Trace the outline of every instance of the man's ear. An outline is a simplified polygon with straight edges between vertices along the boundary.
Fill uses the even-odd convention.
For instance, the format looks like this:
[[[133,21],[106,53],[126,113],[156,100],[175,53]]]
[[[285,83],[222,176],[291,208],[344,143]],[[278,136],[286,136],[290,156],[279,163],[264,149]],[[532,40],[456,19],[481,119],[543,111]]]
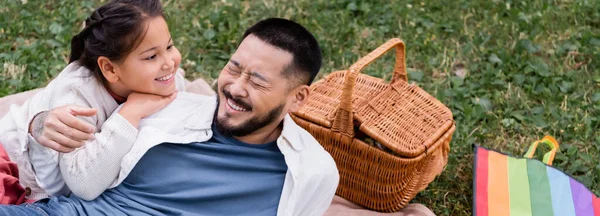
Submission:
[[[97,63],[103,75],[107,81],[111,83],[115,83],[119,81],[119,77],[117,74],[117,68],[113,62],[109,59],[107,57],[101,56],[97,59]]]
[[[290,108],[290,112],[294,112],[299,110],[302,105],[308,101],[308,98],[310,93],[310,89],[308,85],[302,85],[298,87],[294,90],[294,94],[292,99],[292,103]]]

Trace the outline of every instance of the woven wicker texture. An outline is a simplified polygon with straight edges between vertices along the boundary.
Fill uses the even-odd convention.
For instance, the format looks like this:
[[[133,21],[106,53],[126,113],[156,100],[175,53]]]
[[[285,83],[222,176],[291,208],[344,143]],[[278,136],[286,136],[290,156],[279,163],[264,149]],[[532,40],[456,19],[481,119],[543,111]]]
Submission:
[[[359,60],[346,71],[333,72],[311,86],[312,92],[308,101],[300,110],[292,114],[294,120],[313,135],[333,157],[338,167],[341,177],[337,192],[339,196],[371,209],[386,212],[397,211],[406,205],[438,175],[446,164],[451,139],[455,128],[451,111],[439,101],[417,86],[407,83],[404,43],[399,39],[392,39]],[[395,47],[396,60],[391,85],[384,80],[359,73],[369,64]]]

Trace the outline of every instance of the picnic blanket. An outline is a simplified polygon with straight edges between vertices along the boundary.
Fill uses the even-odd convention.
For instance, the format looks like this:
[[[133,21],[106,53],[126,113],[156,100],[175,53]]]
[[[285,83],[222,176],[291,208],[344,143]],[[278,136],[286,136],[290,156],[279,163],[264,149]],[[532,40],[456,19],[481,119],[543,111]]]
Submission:
[[[600,216],[600,199],[596,196],[581,183],[572,177],[551,166],[555,154],[559,144],[551,137],[547,136],[543,139],[532,144],[524,159],[510,156],[478,146],[474,146],[475,153],[473,214],[478,216],[499,215],[557,215],[564,216],[573,215]],[[547,153],[542,161],[531,159],[538,144],[543,144],[551,146],[551,151]]]

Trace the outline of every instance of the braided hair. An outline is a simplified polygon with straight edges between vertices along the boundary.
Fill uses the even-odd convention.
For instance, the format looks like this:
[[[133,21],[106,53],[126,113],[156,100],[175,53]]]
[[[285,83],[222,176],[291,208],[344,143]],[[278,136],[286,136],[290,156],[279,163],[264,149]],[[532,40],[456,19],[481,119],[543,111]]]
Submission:
[[[147,19],[158,17],[165,17],[162,6],[159,0],[114,0],[96,9],[85,21],[85,28],[71,39],[71,52],[69,62],[79,61],[79,64],[92,71],[95,77],[105,83],[106,81],[97,62],[99,57],[103,56],[113,61],[120,62],[139,45],[147,30]]]

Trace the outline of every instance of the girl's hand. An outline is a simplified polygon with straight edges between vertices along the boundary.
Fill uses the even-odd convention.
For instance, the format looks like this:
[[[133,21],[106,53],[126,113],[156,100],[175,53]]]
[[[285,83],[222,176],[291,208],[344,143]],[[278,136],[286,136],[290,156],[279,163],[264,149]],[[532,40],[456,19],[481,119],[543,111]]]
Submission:
[[[140,120],[141,119],[157,112],[165,107],[170,103],[176,98],[177,92],[174,93],[168,96],[163,96],[151,94],[140,93],[134,92],[129,95],[126,102],[123,105],[119,113],[121,115],[132,125],[137,128]]]

